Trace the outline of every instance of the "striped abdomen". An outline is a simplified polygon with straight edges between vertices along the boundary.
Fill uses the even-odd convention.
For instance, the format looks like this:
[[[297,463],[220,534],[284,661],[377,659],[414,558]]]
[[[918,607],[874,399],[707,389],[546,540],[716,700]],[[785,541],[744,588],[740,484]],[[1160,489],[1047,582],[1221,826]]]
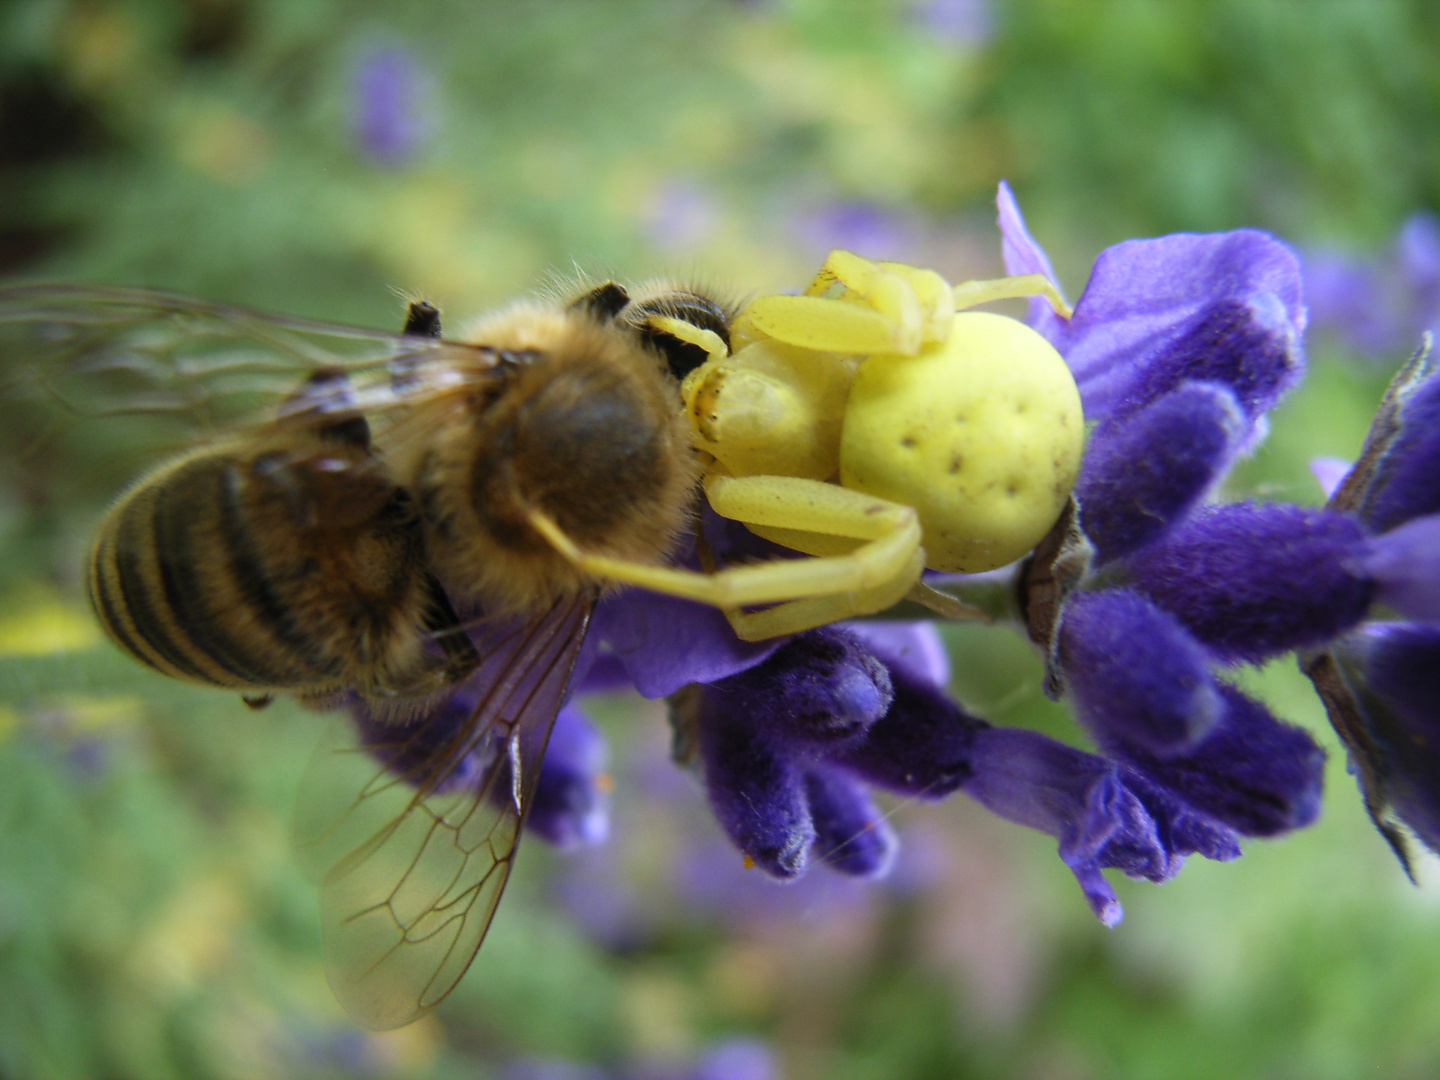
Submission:
[[[451,676],[441,674],[469,644],[440,640],[450,658],[424,646],[455,617],[424,563],[423,544],[406,496],[372,467],[363,448],[325,445],[301,451],[231,446],[197,452],[167,465],[126,494],[104,519],[88,565],[91,602],[106,632],[130,655],[170,677],[252,693],[281,691],[316,697],[350,687],[366,693],[401,696],[431,692]]]

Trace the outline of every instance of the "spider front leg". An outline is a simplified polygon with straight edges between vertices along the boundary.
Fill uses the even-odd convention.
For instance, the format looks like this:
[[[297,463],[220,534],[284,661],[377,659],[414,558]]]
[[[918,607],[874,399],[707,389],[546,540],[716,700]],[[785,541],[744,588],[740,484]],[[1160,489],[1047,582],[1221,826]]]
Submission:
[[[530,522],[575,567],[602,579],[706,603],[724,610],[741,639],[760,640],[884,610],[912,592],[924,565],[920,525],[912,508],[822,482],[782,476],[731,477],[713,476],[706,480],[707,494],[716,513],[750,524],[849,539],[854,549],[823,556],[724,568],[713,574],[640,564],[582,552],[545,514],[532,510]],[[758,612],[744,612],[742,608],[770,604],[777,605]]]
[[[954,308],[960,310],[996,300],[1040,297],[1048,301],[1057,314],[1067,320],[1073,315],[1073,309],[1065,301],[1054,284],[1045,275],[1037,273],[1003,278],[967,281],[953,287]]]
[[[821,270],[802,296],[775,295],[758,298],[746,307],[737,324],[737,337],[762,336],[818,351],[851,354],[914,354],[928,340],[944,340],[955,309],[950,286],[936,273],[895,263],[875,263],[838,248],[831,252]],[[840,294],[834,298],[826,294],[838,285]]]
[[[995,300],[1041,296],[1065,319],[1073,312],[1047,277],[1037,274],[966,282],[952,288],[939,274],[899,263],[869,261],[844,250],[834,250],[802,296],[766,296],[753,301],[742,315],[737,330],[738,336],[759,335],[818,351],[871,355],[915,355],[926,344],[948,340],[955,311]],[[826,295],[839,286],[839,296]]]

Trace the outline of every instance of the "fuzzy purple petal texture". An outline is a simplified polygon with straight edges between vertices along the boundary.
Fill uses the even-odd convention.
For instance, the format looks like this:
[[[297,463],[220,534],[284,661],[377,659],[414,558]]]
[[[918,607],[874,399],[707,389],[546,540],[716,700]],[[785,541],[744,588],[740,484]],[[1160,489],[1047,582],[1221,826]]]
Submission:
[[[1376,583],[1375,599],[1410,619],[1425,621],[1440,621],[1440,514],[1431,514],[1408,522],[1368,541],[1362,554],[1354,562],[1351,569]]]
[[[1386,453],[1363,514],[1364,521],[1373,531],[1385,532],[1415,517],[1440,513],[1440,375],[1431,374],[1413,393],[1401,410],[1401,428]]]
[[[1059,840],[1061,858],[1073,871],[1098,919],[1112,926],[1124,915],[1113,891],[1099,871],[1115,867],[1129,876],[1163,882],[1180,870],[1184,855],[1198,851],[1212,858],[1229,859],[1240,854],[1232,833],[1218,822],[1212,822],[1164,794],[1142,778],[1098,757],[1031,731],[991,728],[978,732],[973,741],[973,774],[963,787],[966,793],[999,816],[1050,834]]]
[[[1373,598],[1374,584],[1347,568],[1364,552],[1364,535],[1358,523],[1348,516],[1324,510],[1281,504],[1236,503],[1202,508],[1161,543],[1142,548],[1128,560],[1135,588],[1175,615],[1199,640],[1224,660],[1256,662],[1292,649],[1320,644],[1351,628],[1363,618]]]
[[[731,714],[707,692],[702,699],[698,742],[706,789],[715,817],[734,845],[766,873],[779,880],[793,880],[803,872],[815,833],[806,796],[804,774],[796,758],[758,735],[744,717]]]
[[[860,739],[890,706],[893,695],[890,672],[857,635],[835,626],[818,628],[790,639],[762,663],[706,688],[707,707],[742,718],[757,735],[780,745],[817,752],[832,751]]]
[[[1171,794],[1158,787],[1133,770],[1120,767],[1119,773],[1125,784],[1143,804],[1156,825],[1156,834],[1164,850],[1183,856],[1197,854],[1214,861],[1231,861],[1242,854],[1237,833],[1221,822],[1185,804]]]
[[[1299,378],[1299,344],[1305,323],[1297,262],[1287,247],[1263,233],[1244,231],[1213,235],[1178,235],[1123,243],[1100,254],[1070,323],[1052,341],[1073,369],[1088,417],[1101,418],[1116,410],[1136,407],[1184,378],[1212,379],[1232,384],[1252,411],[1282,393]]]
[[[695,722],[706,787],[717,818],[735,845],[770,875],[787,880],[803,872],[810,848],[833,868],[854,876],[876,876],[887,871],[897,842],[860,781],[912,766],[906,731],[890,730],[869,750],[870,734],[900,705],[897,721],[925,733],[936,719],[920,715],[920,709],[943,710],[940,723],[952,720],[956,709],[923,674],[930,665],[915,662],[891,670],[873,654],[860,634],[832,625],[794,636],[761,665],[699,689]],[[955,760],[941,757],[919,782],[931,787],[948,782]],[[924,639],[893,630],[875,635],[895,649]],[[842,771],[854,759],[863,766]],[[895,693],[895,684],[905,687],[903,698]]]
[[[1218,686],[1226,704],[1226,715],[1191,753],[1162,758],[1125,743],[1102,744],[1102,749],[1184,803],[1245,836],[1269,836],[1311,824],[1319,815],[1325,753],[1305,731],[1275,719],[1263,705],[1223,682]]]
[[[1303,371],[1298,334],[1280,300],[1273,293],[1261,293],[1245,298],[1224,298],[1213,301],[1167,342],[1150,353],[1131,356],[1131,369],[1123,375],[1113,368],[1107,375],[1109,391],[1103,403],[1094,393],[1086,401],[1087,415],[1128,416],[1187,381],[1207,381],[1229,386],[1250,422],[1246,445],[1255,443],[1263,415],[1300,381]]]
[[[864,787],[836,769],[815,765],[805,771],[805,786],[812,820],[816,835],[812,852],[833,869],[849,876],[864,878],[880,878],[888,873],[898,847],[897,839],[883,813],[875,804]]]
[[[1214,383],[1185,383],[1123,419],[1113,417],[1101,424],[1091,436],[1075,492],[1083,530],[1096,549],[1096,565],[1108,563],[1160,538],[1202,501],[1228,468],[1239,448],[1239,437],[1247,425],[1239,404],[1230,388]]]
[[[1191,751],[1209,732],[1225,711],[1223,698],[1210,673],[1208,656],[1175,618],[1136,593],[1122,588],[1075,595],[1066,607],[1059,638],[1059,658],[1067,688],[1075,700],[1078,715],[1102,746],[1127,745],[1139,747],[1149,754],[1164,757]]]
[[[1378,763],[1387,794],[1395,812],[1432,851],[1440,852],[1440,625],[1433,624],[1390,624],[1369,628],[1364,637],[1364,672],[1369,689],[1381,698],[1382,707],[1369,709],[1371,721],[1369,733],[1381,754]]]
[[[934,801],[946,797],[970,777],[970,745],[976,732],[989,726],[985,722],[966,713],[941,688],[928,680],[915,677],[910,670],[898,666],[889,668],[894,698],[887,712],[870,727],[864,738],[833,755],[830,760],[870,783],[903,795]]]

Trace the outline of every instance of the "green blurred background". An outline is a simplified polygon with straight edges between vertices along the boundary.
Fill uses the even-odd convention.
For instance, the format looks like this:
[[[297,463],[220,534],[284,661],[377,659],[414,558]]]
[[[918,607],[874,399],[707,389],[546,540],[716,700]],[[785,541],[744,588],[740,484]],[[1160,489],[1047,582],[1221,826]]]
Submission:
[[[8,0],[0,6],[0,275],[157,286],[318,318],[397,327],[405,289],[463,315],[537,288],[549,274],[688,275],[739,296],[800,284],[832,245],[933,266],[955,280],[999,272],[992,199],[1007,177],[1073,299],[1099,249],[1129,236],[1261,226],[1307,251],[1384,261],[1411,214],[1440,206],[1440,14],[1427,0],[986,3],[979,0],[496,3],[483,0]],[[0,481],[0,1078],[496,1077],[520,1056],[576,1062],[572,1078],[680,1068],[725,1039],[761,1040],[778,1077],[811,1078],[1428,1077],[1440,1074],[1440,877],[1428,860],[1415,890],[1370,828],[1317,702],[1290,665],[1241,677],[1332,749],[1325,815],[1316,827],[1222,865],[1196,862],[1165,887],[1120,882],[1127,919],[1113,932],[1094,922],[1049,839],[1000,822],[964,799],[894,808],[905,850],[891,882],[858,885],[816,869],[797,887],[769,886],[724,848],[696,790],[665,762],[666,728],[656,706],[627,698],[592,703],[613,745],[615,837],[607,847],[570,858],[531,840],[482,957],[455,995],[422,1024],[381,1037],[354,1031],[332,1001],[319,968],[314,895],[287,851],[288,806],[322,721],[284,704],[253,714],[231,697],[152,679],[98,641],[75,590],[85,524],[134,467],[126,453],[80,434]],[[1237,473],[1231,492],[1320,501],[1306,464],[1315,455],[1353,456],[1381,387],[1410,344],[1363,355],[1324,331],[1311,337],[1312,377],[1275,417],[1272,441]],[[1070,720],[1040,695],[1037,663],[1018,638],[972,629],[953,632],[956,693],[982,716],[1076,740]]]

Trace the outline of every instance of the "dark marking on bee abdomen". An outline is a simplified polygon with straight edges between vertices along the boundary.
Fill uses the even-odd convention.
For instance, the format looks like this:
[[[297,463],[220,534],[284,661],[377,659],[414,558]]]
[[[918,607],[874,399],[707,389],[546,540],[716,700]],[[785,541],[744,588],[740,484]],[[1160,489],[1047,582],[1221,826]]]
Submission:
[[[222,454],[199,454],[166,468],[128,494],[107,517],[91,558],[89,586],[93,605],[107,633],[130,655],[165,674],[202,684],[249,691],[333,683],[338,665],[317,655],[286,609],[283,584],[271,580],[263,561],[256,557],[255,523],[245,511],[248,471],[244,463]],[[284,550],[284,539],[270,538]]]

